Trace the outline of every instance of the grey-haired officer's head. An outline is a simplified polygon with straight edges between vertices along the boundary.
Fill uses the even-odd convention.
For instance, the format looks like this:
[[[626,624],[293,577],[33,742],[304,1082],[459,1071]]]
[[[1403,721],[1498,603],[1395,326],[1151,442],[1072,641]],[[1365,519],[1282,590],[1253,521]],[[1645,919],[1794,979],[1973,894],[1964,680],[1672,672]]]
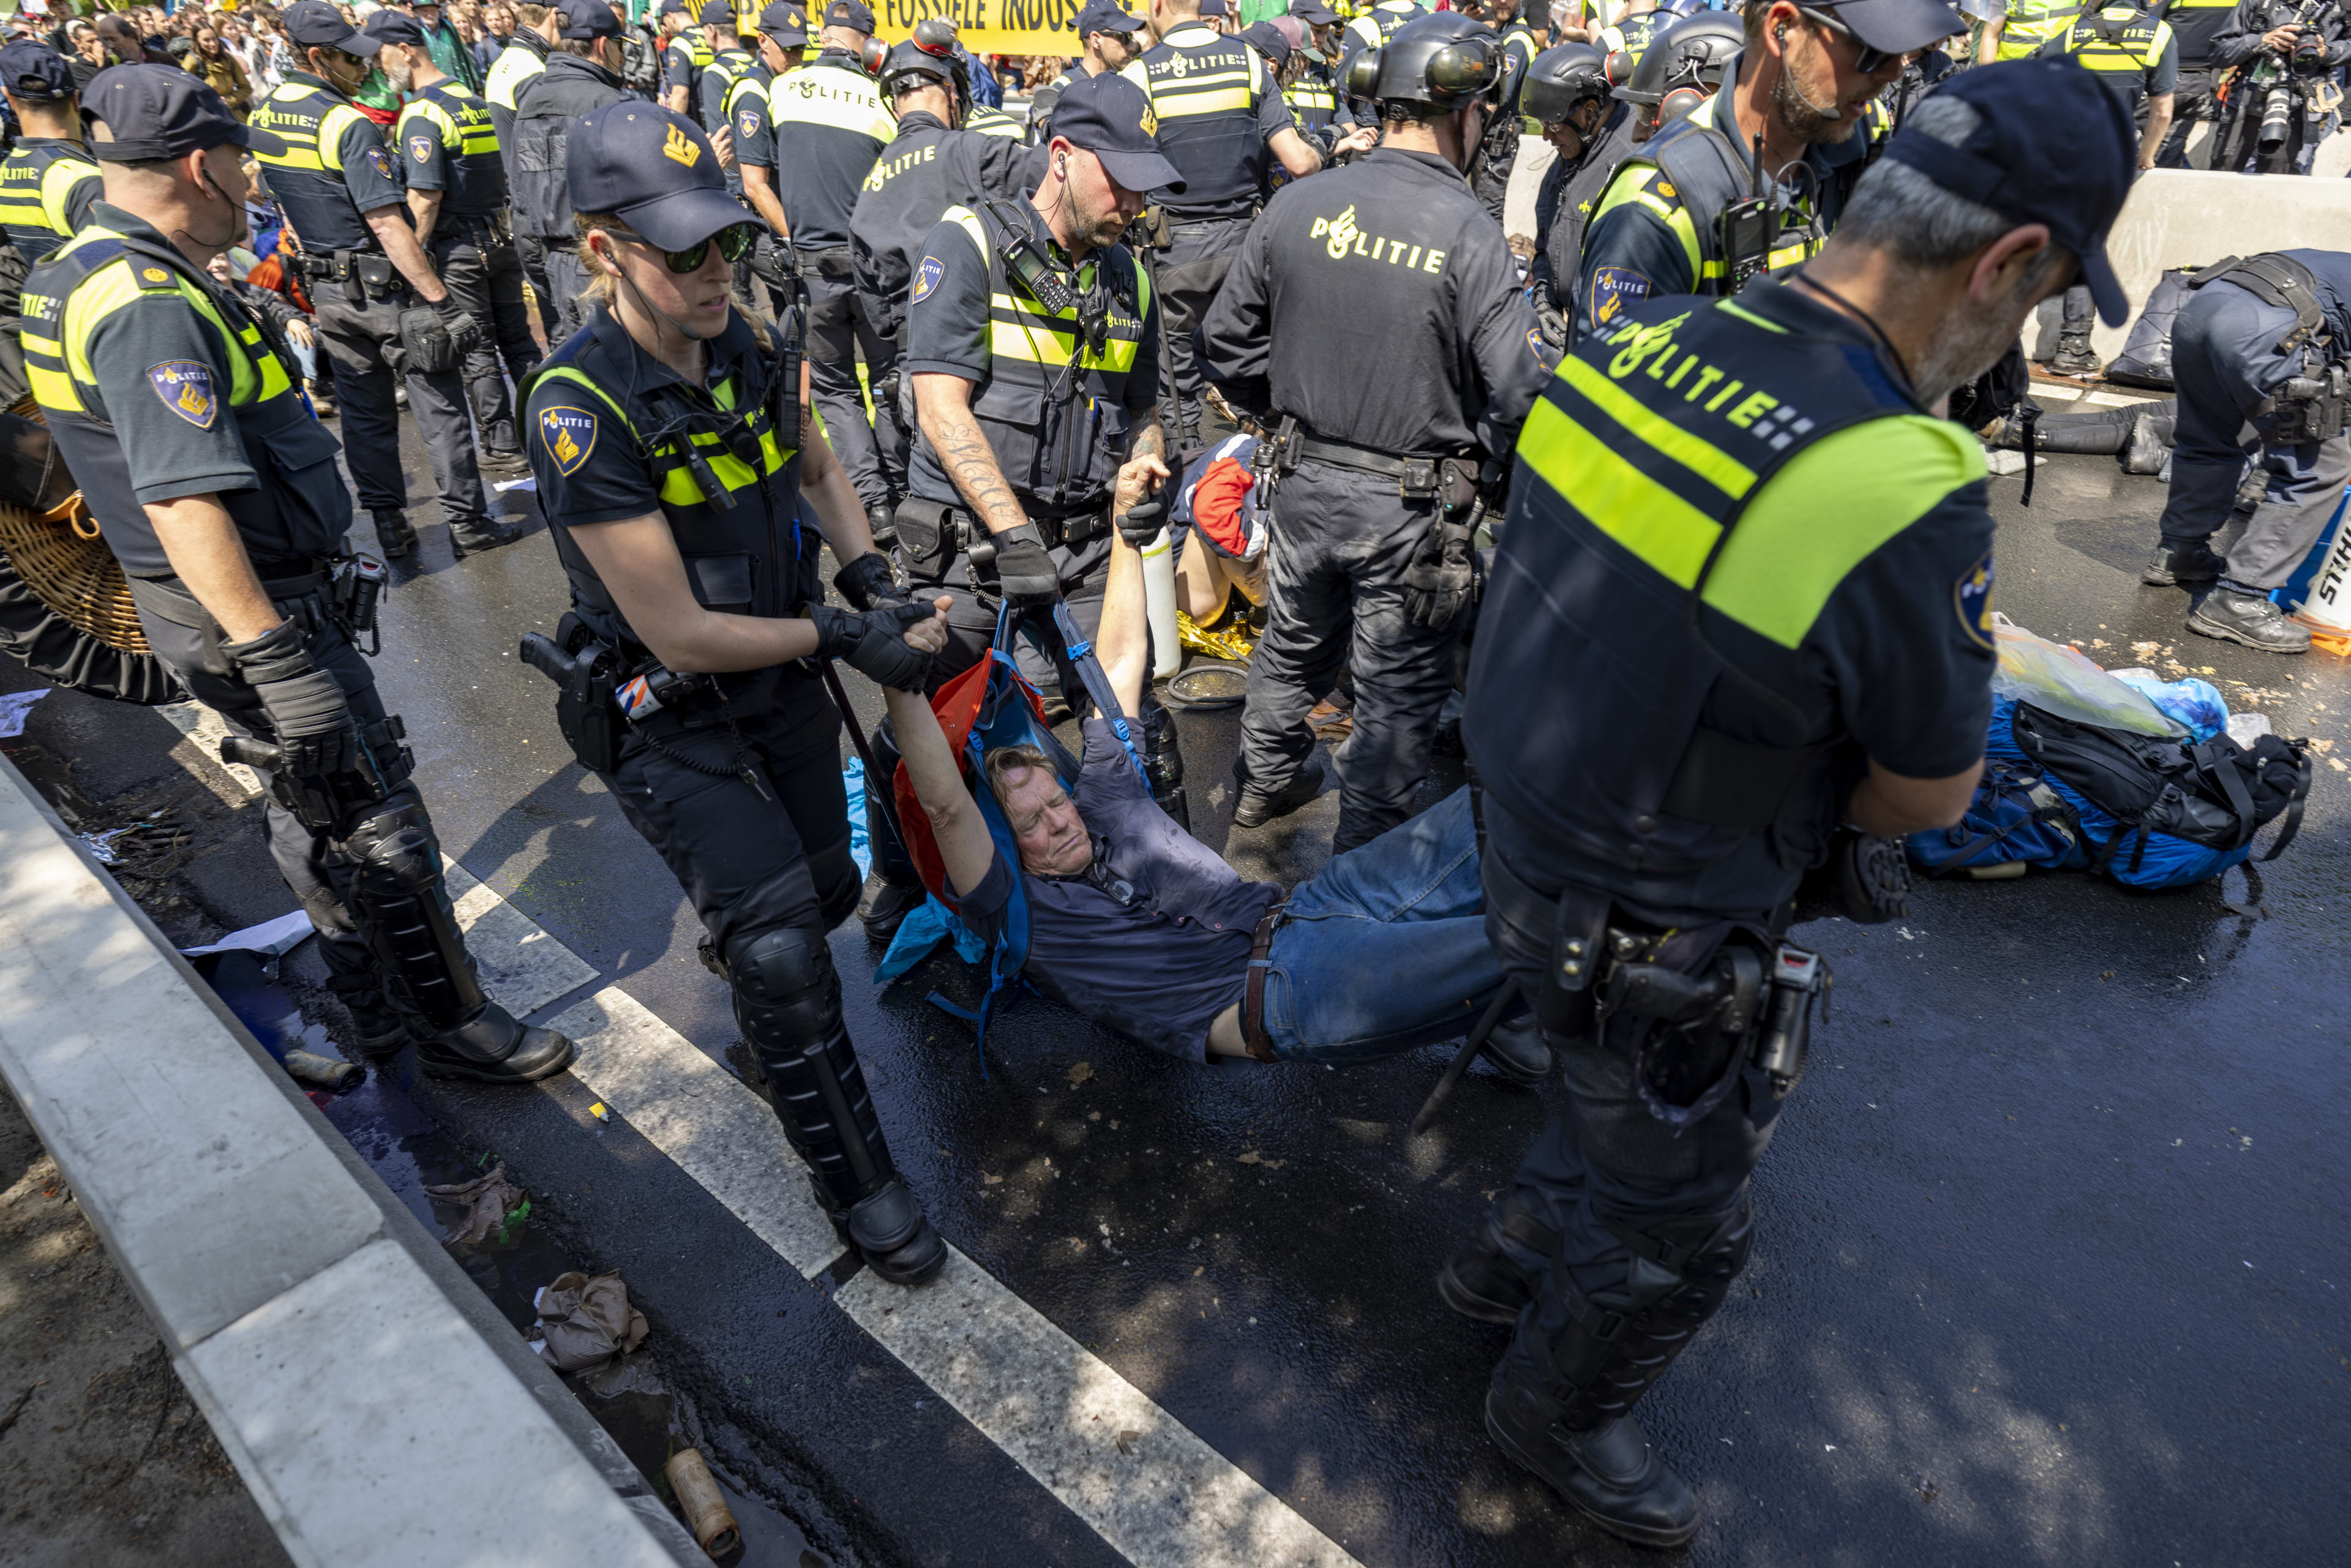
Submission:
[[[1851,300],[1865,293],[1878,303],[1868,312],[1900,353],[1916,393],[1929,405],[1987,371],[2017,341],[2024,319],[2037,303],[2077,281],[2089,287],[2100,316],[2111,327],[2127,319],[2128,303],[2105,254],[2106,237],[2132,186],[2136,135],[2129,115],[2100,79],[2068,58],[2001,62],[1959,73],[1915,108],[1847,203],[1835,233],[1803,273]]]
[[[286,145],[272,132],[238,122],[214,90],[195,76],[172,66],[137,64],[111,67],[92,78],[84,102],[94,121],[89,144],[100,165],[107,202],[147,222],[199,263],[242,238],[249,228],[245,206],[253,190],[242,165],[246,151],[281,154]]]
[[[1073,79],[1052,109],[1045,164],[1034,201],[1064,246],[1076,255],[1113,242],[1141,214],[1148,193],[1157,189],[1179,195],[1186,186],[1175,166],[1159,152],[1156,115],[1144,90],[1122,75],[1107,73]]]
[[[763,225],[727,192],[715,151],[698,126],[674,111],[632,99],[598,108],[575,122],[567,139],[567,186],[590,294],[608,302],[640,338],[707,340],[725,330],[730,318],[732,265]]]

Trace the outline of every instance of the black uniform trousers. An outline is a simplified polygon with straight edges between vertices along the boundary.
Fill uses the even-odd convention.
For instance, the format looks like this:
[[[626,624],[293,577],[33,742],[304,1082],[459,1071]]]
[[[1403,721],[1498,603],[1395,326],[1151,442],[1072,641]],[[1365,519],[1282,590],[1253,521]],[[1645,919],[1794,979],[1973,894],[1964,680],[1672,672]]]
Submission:
[[[1634,1058],[1642,1021],[1619,1014],[1600,1029],[1572,1038],[1545,1030],[1562,1069],[1567,1104],[1542,1128],[1496,1206],[1497,1221],[1515,1211],[1556,1239],[1547,1256],[1534,1250],[1527,1227],[1493,1225],[1511,1261],[1535,1284],[1533,1303],[1521,1314],[1499,1372],[1547,1387],[1570,1407],[1569,1424],[1581,1430],[1626,1413],[1715,1310],[1746,1261],[1751,1225],[1749,1178],[1769,1145],[1781,1105],[1763,1073],[1746,1065],[1725,1100],[1678,1136],[1648,1111],[1635,1082]],[[1488,937],[1506,974],[1529,996],[1539,995],[1552,968],[1559,900],[1568,883],[1549,868],[1530,831],[1489,799],[1484,812],[1488,836],[1482,862]]]
[[[11,408],[30,393],[29,380],[24,363],[20,340],[22,285],[28,270],[28,261],[11,245],[0,243],[0,413]]]
[[[329,834],[306,827],[273,797],[266,797],[262,825],[271,857],[319,935],[332,988],[346,997],[370,998],[381,988],[372,952],[353,915],[353,864],[338,852]],[[193,605],[175,578],[158,584],[132,578],[130,589],[152,649],[174,673],[195,699],[220,715],[233,734],[266,742],[275,740],[275,731],[258,695],[222,652],[223,635],[208,615]],[[277,609],[308,627],[307,645],[316,665],[334,676],[363,733],[384,723],[387,716],[368,663],[340,625],[328,617],[317,593],[279,595],[279,584],[264,581]],[[403,784],[388,805],[416,798],[413,784]]]
[[[486,523],[487,511],[460,372],[455,369],[432,376],[407,370],[398,326],[400,311],[419,302],[403,284],[378,298],[353,282],[318,278],[308,281],[317,332],[326,350],[339,402],[345,458],[362,507],[372,512],[405,512],[408,500],[400,452],[395,379],[404,375],[413,411],[434,474],[444,520],[454,528],[476,531]]]
[[[786,665],[766,701],[731,700],[732,727],[712,707],[657,713],[627,732],[617,771],[603,778],[628,819],[674,873],[719,955],[765,931],[795,926],[821,936],[846,917],[856,906],[862,882],[852,856],[840,751],[841,716],[817,677]],[[765,791],[743,775],[754,771]]]
[[[1171,453],[1199,435],[1206,376],[1195,357],[1193,338],[1247,238],[1252,218],[1240,216],[1172,222],[1169,246],[1158,253],[1153,279],[1166,338],[1161,408]]]
[[[883,447],[903,451],[907,438],[899,429],[899,410],[876,403],[870,422],[857,374],[858,355],[862,350],[871,374],[878,377],[894,359],[893,350],[868,318],[855,285],[852,252],[847,246],[799,253],[808,299],[807,354],[812,399],[823,421],[826,436],[866,507],[887,505],[893,499],[881,454]]]
[[[2198,124],[2219,121],[2223,109],[2215,93],[2215,73],[2209,68],[2182,68],[2176,78],[2174,120],[2158,152],[2157,166],[2167,168],[2210,167],[2213,147],[2209,143],[2202,152],[2203,163],[2192,165],[2188,160],[2187,142]],[[2143,117],[2147,110],[2143,101],[2140,112]]]
[[[2275,345],[2295,322],[2294,314],[2228,282],[2215,281],[2197,290],[2174,320],[2172,346],[2178,403],[2169,492],[2161,521],[2162,543],[2175,550],[2209,538],[2229,521],[2249,454],[2266,474],[2265,490],[2243,532],[2226,549],[2226,579],[2236,586],[2266,591],[2283,585],[2315,542],[2351,478],[2351,434],[2325,441],[2261,444],[2250,453],[2244,435],[2253,407],[2298,369],[2300,355],[2280,353]]]
[[[519,456],[521,449],[508,376],[517,387],[540,359],[523,288],[524,276],[514,243],[501,235],[486,219],[464,217],[445,220],[449,228],[435,234],[431,252],[436,270],[452,296],[476,325],[480,340],[465,359],[460,371],[484,450],[499,456]]]
[[[1433,739],[1452,674],[1452,652],[1465,618],[1440,631],[1410,624],[1405,613],[1403,575],[1435,520],[1435,501],[1400,497],[1397,478],[1308,459],[1280,478],[1273,498],[1267,623],[1250,663],[1238,769],[1242,783],[1277,791],[1291,779],[1312,749],[1315,738],[1304,722],[1310,710],[1333,689],[1343,666],[1350,673],[1355,698],[1352,733],[1333,755],[1343,792],[1333,852],[1358,846],[1409,818],[1415,790],[1427,772]]]
[[[514,242],[517,263],[525,279],[529,285],[532,304],[542,331],[546,334],[550,348],[563,340],[557,333],[558,313],[555,308],[548,267],[548,258],[550,242],[530,235],[517,234]]]
[[[583,325],[587,312],[583,298],[590,277],[574,247],[546,242],[545,263],[549,288],[543,297],[555,315],[555,325],[548,330],[550,349],[567,340]]]

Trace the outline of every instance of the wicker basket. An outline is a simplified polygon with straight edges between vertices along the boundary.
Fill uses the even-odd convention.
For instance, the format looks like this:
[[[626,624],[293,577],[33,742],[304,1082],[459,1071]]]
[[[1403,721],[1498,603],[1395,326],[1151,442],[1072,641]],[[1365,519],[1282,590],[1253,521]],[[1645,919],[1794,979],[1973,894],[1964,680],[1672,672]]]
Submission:
[[[104,541],[77,491],[68,502],[46,515],[0,502],[0,553],[31,591],[77,629],[119,651],[141,656],[151,652],[119,562]],[[37,422],[43,419],[37,403],[27,396],[8,411]]]

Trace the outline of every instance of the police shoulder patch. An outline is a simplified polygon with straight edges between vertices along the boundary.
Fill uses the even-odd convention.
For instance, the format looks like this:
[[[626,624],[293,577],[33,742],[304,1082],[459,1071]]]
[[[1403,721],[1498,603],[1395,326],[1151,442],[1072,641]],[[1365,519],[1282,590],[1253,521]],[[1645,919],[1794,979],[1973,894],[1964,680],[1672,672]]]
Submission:
[[[1596,268],[1592,284],[1592,318],[1595,324],[1605,325],[1624,309],[1650,297],[1655,287],[1646,276],[1632,268],[1610,266]]]
[[[139,274],[143,283],[160,285],[169,283],[169,276],[163,268],[150,266],[142,268]]]
[[[408,145],[412,157],[420,163],[430,162],[434,141],[431,137],[422,134],[408,137]]]
[[[1996,645],[1992,623],[1994,570],[1992,552],[1987,551],[1955,584],[1953,597],[1954,607],[1959,624],[1969,638],[1983,648],[1991,649]]]
[[[945,269],[943,262],[936,257],[925,255],[917,267],[912,295],[913,302],[920,302],[935,290],[943,278]]]
[[[586,463],[595,445],[600,426],[594,413],[577,406],[561,405],[542,409],[537,419],[543,444],[559,476],[569,476]]]
[[[759,117],[755,108],[747,106],[739,111],[737,119],[738,132],[743,138],[755,137],[759,128]]]
[[[389,181],[397,181],[399,176],[387,152],[381,146],[366,148],[364,158],[370,169],[380,176]]]
[[[200,430],[209,430],[216,420],[218,409],[210,368],[194,361],[172,360],[151,366],[146,372],[153,391],[169,410]]]

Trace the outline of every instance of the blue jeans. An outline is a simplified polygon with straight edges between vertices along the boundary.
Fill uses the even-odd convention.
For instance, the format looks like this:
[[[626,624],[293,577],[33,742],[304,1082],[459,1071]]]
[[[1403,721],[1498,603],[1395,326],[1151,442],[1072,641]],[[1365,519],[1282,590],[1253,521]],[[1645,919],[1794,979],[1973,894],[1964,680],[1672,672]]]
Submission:
[[[1279,1059],[1353,1064],[1467,1034],[1504,979],[1487,938],[1469,791],[1464,787],[1436,807],[1332,859],[1320,874],[1296,890],[1271,940],[1263,1001],[1263,1026]]]

